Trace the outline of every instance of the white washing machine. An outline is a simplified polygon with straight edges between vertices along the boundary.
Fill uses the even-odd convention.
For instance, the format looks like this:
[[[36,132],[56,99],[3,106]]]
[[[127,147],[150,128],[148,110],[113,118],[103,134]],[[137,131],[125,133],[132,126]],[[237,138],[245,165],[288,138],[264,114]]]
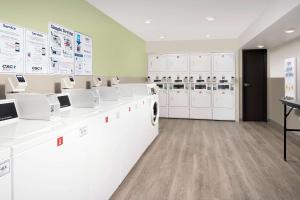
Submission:
[[[8,148],[0,147],[0,199],[3,200],[11,200],[11,164],[10,153],[10,149]]]
[[[168,89],[169,85],[167,81],[167,75],[164,73],[149,73],[148,76],[149,76],[148,79],[149,82],[154,83],[159,87],[158,95],[160,111],[160,117],[166,118],[169,116],[168,113],[169,100],[168,99]]]
[[[169,117],[172,118],[189,118],[189,91],[188,74],[186,73],[172,73],[174,74],[170,74],[170,82],[171,80],[169,91]]]

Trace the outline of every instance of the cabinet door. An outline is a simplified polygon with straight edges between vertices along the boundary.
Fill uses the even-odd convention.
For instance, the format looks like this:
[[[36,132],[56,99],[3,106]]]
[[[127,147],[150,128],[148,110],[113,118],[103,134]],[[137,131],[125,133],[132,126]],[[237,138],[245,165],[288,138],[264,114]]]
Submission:
[[[159,96],[159,106],[168,106],[168,91],[163,89],[164,90],[160,90],[158,94]]]
[[[173,72],[188,72],[188,57],[187,55],[171,54],[173,55],[168,55],[168,59],[167,63],[168,67],[168,71]]]
[[[225,54],[226,53],[222,54],[214,54],[213,59],[213,72],[234,72],[235,70],[235,65],[234,54],[229,53]]]
[[[227,91],[218,90],[213,92],[213,106],[216,108],[228,108],[232,109],[234,106],[234,92],[227,90],[229,91]]]
[[[89,199],[89,193],[87,189],[83,190],[82,188],[88,188],[88,178],[89,168],[87,152],[88,146],[88,140],[89,136],[87,126],[84,125],[77,128],[68,130],[63,136],[51,139],[33,147],[20,155],[16,155],[14,162],[13,169],[14,174],[13,179],[14,186],[13,188],[14,200],[23,200],[25,199],[36,200],[44,199],[42,200],[64,200],[69,199],[76,200]],[[53,135],[58,133],[53,132]]]
[[[184,107],[189,106],[189,94],[187,90],[170,90],[169,93],[169,106],[173,106]]]
[[[210,72],[211,70],[211,55],[207,54],[201,54],[197,55],[191,55],[190,58],[190,72]]]
[[[148,58],[148,71],[151,72],[162,72],[168,70],[166,69],[167,65],[167,60],[166,56],[162,55],[150,55]]]
[[[210,108],[211,106],[211,92],[209,91],[204,90],[206,91],[198,90],[200,91],[191,91],[191,107],[206,108]]]

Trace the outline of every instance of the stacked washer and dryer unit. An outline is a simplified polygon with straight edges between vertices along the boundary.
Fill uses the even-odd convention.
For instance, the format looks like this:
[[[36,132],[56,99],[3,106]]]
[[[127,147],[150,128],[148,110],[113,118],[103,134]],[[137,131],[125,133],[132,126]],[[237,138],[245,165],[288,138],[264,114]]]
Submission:
[[[148,72],[148,76],[149,82],[157,83],[161,89],[159,93],[159,100],[161,113],[160,117],[173,118],[208,119],[213,120],[235,120],[235,57],[233,53],[208,53],[204,54],[195,53],[191,54],[178,54],[156,55],[149,55]]]

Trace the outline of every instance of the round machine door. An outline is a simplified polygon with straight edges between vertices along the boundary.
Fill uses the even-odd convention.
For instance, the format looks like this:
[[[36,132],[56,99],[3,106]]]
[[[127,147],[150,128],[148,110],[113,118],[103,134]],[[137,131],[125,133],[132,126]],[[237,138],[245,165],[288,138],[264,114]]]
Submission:
[[[152,105],[151,120],[153,126],[157,124],[158,123],[159,113],[159,108],[158,103],[157,101],[153,101],[151,105]]]

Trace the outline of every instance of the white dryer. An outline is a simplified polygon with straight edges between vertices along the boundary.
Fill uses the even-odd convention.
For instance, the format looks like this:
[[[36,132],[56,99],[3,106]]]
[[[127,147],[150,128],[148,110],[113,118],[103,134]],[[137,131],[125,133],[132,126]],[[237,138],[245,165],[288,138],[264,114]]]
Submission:
[[[189,62],[188,55],[184,54],[168,54],[167,57],[167,67],[169,72],[182,72],[187,73],[188,71],[188,64]]]
[[[217,53],[213,55],[212,77],[213,85],[213,119],[218,120],[235,120],[235,58],[233,53]]]
[[[162,55],[152,54],[154,55],[149,55],[148,58],[148,71],[151,72],[163,72],[167,71],[167,57],[166,55]]]
[[[186,72],[185,74],[181,73],[174,73],[170,75],[171,79],[169,93],[169,117],[172,118],[189,118],[189,90],[188,75]]]
[[[212,119],[212,94],[211,89],[212,91],[212,86],[210,82],[206,82],[208,76],[209,78],[210,74],[200,74],[202,75],[196,74],[198,75],[191,76],[193,81],[193,82],[189,83],[191,84],[190,95],[190,118],[193,119]],[[198,79],[194,78],[198,77]]]
[[[214,84],[213,89],[213,119],[216,120],[235,120],[235,94],[234,87],[232,87],[230,83],[226,83],[222,84]]]

